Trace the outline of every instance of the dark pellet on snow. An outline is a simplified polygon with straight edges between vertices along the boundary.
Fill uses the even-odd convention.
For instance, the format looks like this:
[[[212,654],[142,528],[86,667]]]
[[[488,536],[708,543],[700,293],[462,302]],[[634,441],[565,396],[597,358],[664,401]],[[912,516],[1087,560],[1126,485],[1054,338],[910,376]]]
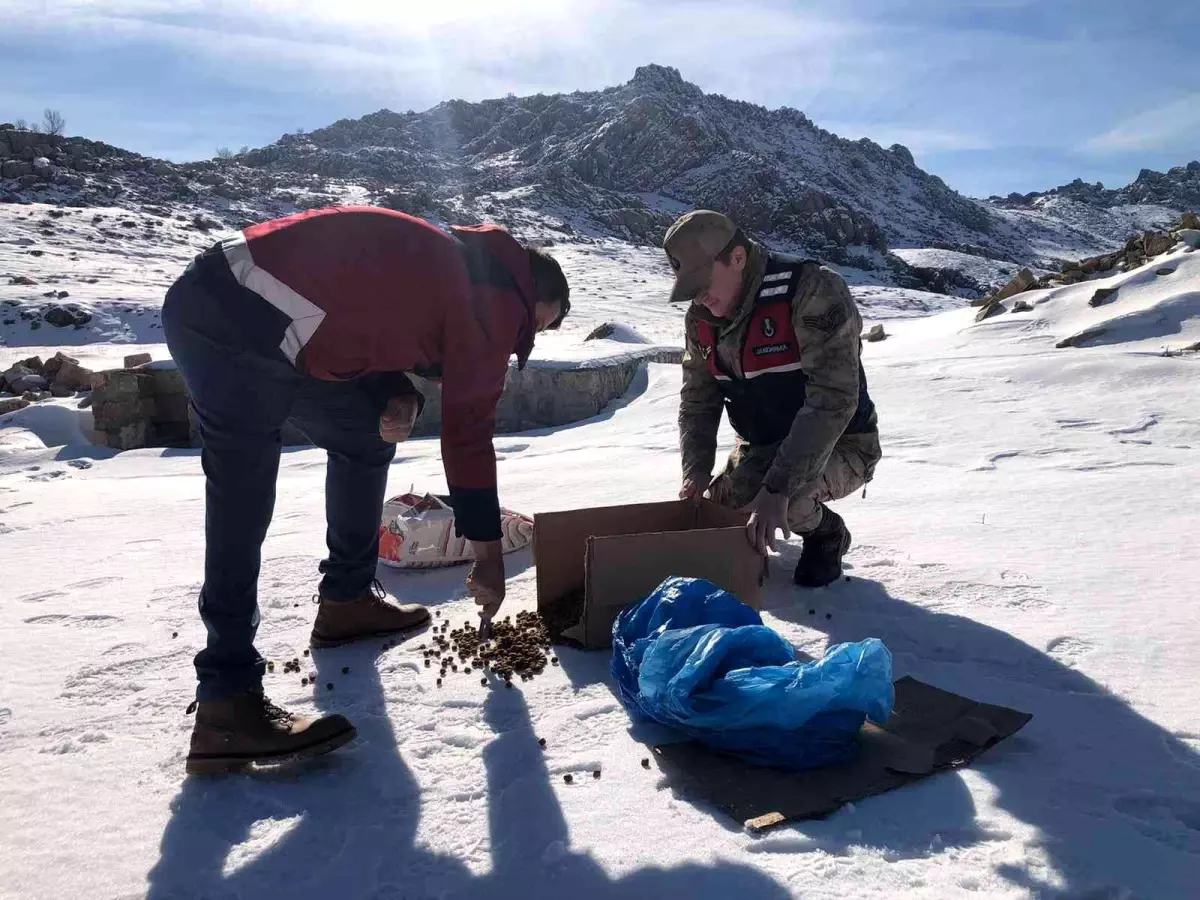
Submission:
[[[487,686],[488,682],[486,677],[480,679],[481,686]]]
[[[538,741],[539,746],[543,748],[546,746],[546,739],[541,737]]]
[[[302,650],[303,656],[307,657],[310,655],[310,651],[307,649]]]
[[[643,758],[641,762],[642,767],[646,769],[650,769],[650,762],[649,758]]]
[[[302,686],[307,686],[308,682],[308,678],[304,677],[301,682]]]
[[[172,636],[173,639],[178,637],[178,632],[174,632],[173,631]]]
[[[570,785],[573,781],[573,776],[570,774],[564,774],[564,782]]]
[[[593,778],[596,779],[600,779],[601,777],[601,770],[594,770],[593,773]]]

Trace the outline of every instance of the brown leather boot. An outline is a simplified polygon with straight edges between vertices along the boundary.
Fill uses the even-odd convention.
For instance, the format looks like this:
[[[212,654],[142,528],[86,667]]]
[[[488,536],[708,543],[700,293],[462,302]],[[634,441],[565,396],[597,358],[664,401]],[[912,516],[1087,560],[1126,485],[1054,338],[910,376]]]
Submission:
[[[279,763],[321,755],[344,745],[356,736],[356,728],[342,715],[332,715],[319,718],[296,716],[273,704],[260,692],[248,692],[226,700],[198,701],[192,705],[197,715],[185,768],[188,774],[213,774],[238,770],[252,763]]]
[[[311,646],[318,648],[335,647],[365,638],[382,636],[420,628],[430,620],[429,610],[417,604],[395,604],[387,602],[385,589],[376,580],[365,595],[355,600],[335,602],[320,597],[319,608],[310,639]]]

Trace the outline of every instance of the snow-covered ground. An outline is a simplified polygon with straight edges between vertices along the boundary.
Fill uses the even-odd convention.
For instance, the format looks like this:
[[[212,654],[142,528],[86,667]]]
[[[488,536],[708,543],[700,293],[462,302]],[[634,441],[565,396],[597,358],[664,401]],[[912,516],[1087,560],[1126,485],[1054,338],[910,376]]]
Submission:
[[[166,289],[199,250],[211,244],[215,238],[195,230],[172,215],[157,216],[116,208],[62,208],[41,204],[0,205],[0,347],[75,347],[87,355],[89,347],[163,342],[158,315]],[[92,314],[91,321],[79,327],[55,327],[41,318],[47,308],[75,303]],[[34,284],[17,283],[26,278]]]
[[[973,279],[981,285],[996,284],[1004,284],[1020,270],[1021,266],[1011,262],[1000,261],[961,252],[934,248],[917,248],[915,249],[897,249],[892,251],[895,255],[914,267],[934,269],[954,269]]]
[[[1029,207],[1011,208],[988,205],[989,211],[997,217],[998,225],[992,229],[987,243],[998,248],[1021,248],[1019,258],[1054,271],[1063,260],[1076,260],[1116,249],[1129,238],[1147,231],[1167,229],[1179,219],[1180,210],[1152,204],[1137,204],[1108,207],[1094,206],[1066,197],[1052,195],[1039,198]]]
[[[1200,402],[1196,352],[1162,355],[1200,340],[1200,255],[1180,251],[1112,281],[1118,298],[1095,310],[1087,305],[1097,283],[1021,295],[1035,308],[974,323],[975,309],[889,323],[890,339],[864,348],[886,456],[866,494],[837,504],[855,535],[849,582],[801,594],[789,582],[798,542],[773,563],[766,620],[804,651],[819,655],[827,643],[878,636],[892,649],[897,670],[960,693],[1034,713],[1033,722],[972,767],[850,806],[826,821],[798,823],[756,838],[718,812],[674,793],[639,763],[647,753],[610,688],[606,654],[561,651],[562,666],[512,691],[492,691],[465,677],[437,690],[412,640],[388,652],[372,645],[318,654],[318,692],[277,669],[266,682],[272,698],[295,709],[345,712],[360,728],[355,744],[296,771],[208,780],[183,778],[195,653],[205,638],[194,607],[202,566],[203,479],[196,451],[112,452],[83,444],[89,414],[59,400],[0,418],[0,896],[7,898],[577,898],[946,898],[969,897],[1194,898],[1200,858],[1200,607],[1196,605]],[[653,364],[625,398],[592,421],[556,430],[496,439],[504,504],[527,512],[672,498],[678,486],[677,367]],[[274,522],[263,552],[261,650],[278,661],[306,647],[323,535],[324,454],[299,448],[284,453]],[[603,320],[623,321],[651,341],[678,344],[679,311],[667,307],[661,262],[640,250],[556,246],[572,276],[580,317],[555,338],[565,350]],[[413,575],[383,569],[380,576],[397,596],[430,604],[460,623],[473,615],[457,570]],[[192,251],[174,243],[163,263],[116,262],[107,291],[151,306]],[[444,488],[436,440],[401,446],[390,486]],[[528,553],[510,557],[509,613],[535,607],[534,574]],[[0,267],[44,281],[67,262],[10,257]],[[1109,343],[1057,351],[1054,343],[1104,319]],[[5,330],[4,362],[27,355],[39,334]],[[124,330],[86,349],[87,359],[121,357]],[[871,298],[886,312],[887,288]]]
[[[1165,206],[1146,204],[1099,207],[1061,196],[1047,196],[1038,199],[1030,208],[1015,208],[992,207],[992,211],[1004,224],[1002,231],[1023,235],[1030,250],[1048,259],[1076,259],[1107,251],[1120,245],[1130,236],[1146,231],[1166,228],[1179,219],[1179,211]]]

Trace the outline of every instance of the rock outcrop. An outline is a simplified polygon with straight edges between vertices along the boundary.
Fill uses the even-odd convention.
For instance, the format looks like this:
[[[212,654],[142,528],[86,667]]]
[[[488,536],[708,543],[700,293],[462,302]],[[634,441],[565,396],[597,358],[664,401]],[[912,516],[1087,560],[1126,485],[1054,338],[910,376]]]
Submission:
[[[77,391],[90,389],[92,373],[79,365],[77,360],[59,351],[50,359],[44,362],[37,356],[16,362],[0,375],[0,391],[22,396],[35,402],[54,396],[58,397],[69,396]]]

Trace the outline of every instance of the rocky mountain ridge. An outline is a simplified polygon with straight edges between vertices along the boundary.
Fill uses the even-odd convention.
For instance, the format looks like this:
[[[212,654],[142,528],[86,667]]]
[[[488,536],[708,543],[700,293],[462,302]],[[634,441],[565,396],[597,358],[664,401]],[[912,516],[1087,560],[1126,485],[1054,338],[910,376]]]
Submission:
[[[773,110],[702,91],[671,68],[648,64],[625,84],[597,91],[468,102],[452,99],[421,113],[381,111],[306,133],[287,134],[271,145],[205,161],[177,164],[138,155],[103,143],[28,132],[0,124],[0,202],[45,201],[77,206],[118,206],[187,216],[197,230],[224,228],[331,203],[373,203],[456,224],[495,220],[517,231],[571,241],[610,237],[655,245],[677,214],[694,207],[720,208],[769,245],[868,271],[890,283],[976,297],[989,287],[958,271],[914,268],[888,252],[891,248],[930,247],[1054,270],[1062,260],[1113,248],[1145,228],[1164,225],[1200,200],[1200,162],[1163,174],[1145,172],[1124,192],[1106,192],[1078,183],[1044,194],[980,201],[965,197],[917,166],[907,148],[841,139],[790,107]]]
[[[1184,166],[1174,167],[1163,173],[1143,168],[1132,184],[1116,189],[1108,189],[1100,182],[1089,184],[1078,178],[1068,184],[1042,192],[1032,192],[1027,194],[1013,193],[1003,198],[996,196],[988,198],[990,203],[1004,208],[1032,208],[1040,201],[1055,197],[1065,198],[1100,208],[1148,204],[1162,205],[1187,210],[1200,207],[1200,161],[1193,161]]]

